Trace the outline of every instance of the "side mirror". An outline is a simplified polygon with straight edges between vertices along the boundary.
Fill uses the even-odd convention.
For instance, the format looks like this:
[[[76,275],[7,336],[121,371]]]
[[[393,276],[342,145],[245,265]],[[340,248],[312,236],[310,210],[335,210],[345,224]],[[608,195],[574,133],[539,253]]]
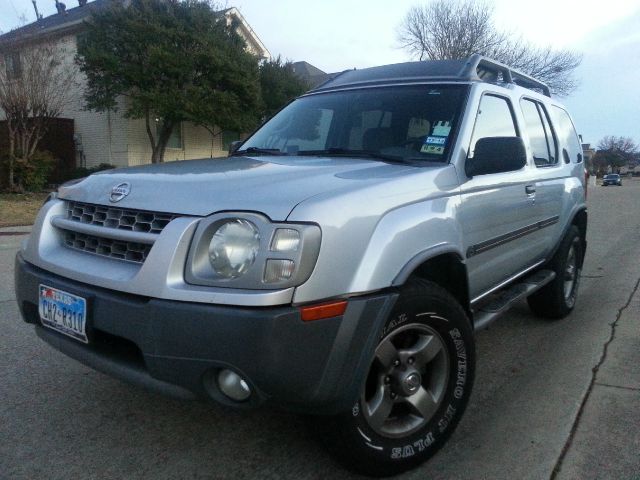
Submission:
[[[237,151],[243,142],[242,140],[236,140],[238,141],[234,141],[229,144],[228,153],[230,155]]]
[[[526,151],[524,143],[522,139],[518,137],[486,137],[478,140],[476,144],[473,158],[467,159],[465,166],[465,173],[469,177],[480,175],[505,172],[518,170],[522,168],[526,165]]]

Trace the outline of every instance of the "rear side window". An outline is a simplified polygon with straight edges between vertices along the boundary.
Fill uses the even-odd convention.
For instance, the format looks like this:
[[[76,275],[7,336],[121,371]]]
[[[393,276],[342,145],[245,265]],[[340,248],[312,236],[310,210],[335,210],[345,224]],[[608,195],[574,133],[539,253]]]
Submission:
[[[552,111],[555,118],[555,123],[561,147],[563,150],[563,154],[568,159],[572,158],[578,163],[582,161],[582,147],[572,121],[567,112],[563,109],[554,105]]]
[[[468,157],[472,159],[475,149],[476,142],[481,138],[492,137],[518,136],[509,101],[505,98],[492,95],[486,95],[482,97],[473,132],[470,150]]]
[[[529,139],[534,161],[536,166],[541,167],[553,165],[557,164],[556,143],[546,111],[543,105],[537,102],[527,99],[521,99],[521,106],[525,122],[525,126]]]

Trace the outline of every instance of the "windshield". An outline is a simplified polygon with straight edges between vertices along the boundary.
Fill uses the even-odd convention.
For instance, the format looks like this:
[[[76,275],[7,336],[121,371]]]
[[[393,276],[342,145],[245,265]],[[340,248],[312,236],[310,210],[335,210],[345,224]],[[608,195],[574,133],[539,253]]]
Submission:
[[[446,162],[467,90],[465,85],[412,85],[363,89],[317,94],[297,99],[277,114],[244,143],[237,153],[304,155],[331,155],[366,156],[385,159]]]

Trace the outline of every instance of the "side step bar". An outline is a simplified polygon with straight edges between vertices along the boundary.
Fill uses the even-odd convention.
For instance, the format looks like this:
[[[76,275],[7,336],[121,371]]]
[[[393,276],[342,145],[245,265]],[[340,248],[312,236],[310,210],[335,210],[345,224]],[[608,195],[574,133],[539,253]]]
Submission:
[[[533,293],[546,285],[554,279],[556,275],[552,270],[539,270],[533,274],[510,286],[494,294],[487,303],[483,304],[474,314],[474,329],[477,331],[485,328],[496,319],[510,308],[515,303],[522,299],[527,297]]]

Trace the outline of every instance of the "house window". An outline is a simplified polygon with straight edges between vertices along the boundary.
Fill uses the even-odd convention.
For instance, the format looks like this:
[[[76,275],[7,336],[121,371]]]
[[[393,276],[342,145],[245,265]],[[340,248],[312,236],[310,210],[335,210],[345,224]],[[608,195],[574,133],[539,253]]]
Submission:
[[[174,126],[174,127],[167,143],[167,148],[179,149],[183,149],[183,133],[182,124],[181,122]]]
[[[9,54],[5,55],[5,62],[7,78],[12,79],[21,78],[21,64],[20,55],[17,51]]]
[[[228,151],[230,144],[235,141],[240,140],[240,136],[238,132],[235,131],[225,130],[222,133],[222,149],[226,151]]]
[[[183,149],[183,135],[182,122],[178,122],[174,127],[169,138],[167,143],[166,148],[175,149]],[[160,123],[157,123],[157,132],[159,135],[160,127]]]

